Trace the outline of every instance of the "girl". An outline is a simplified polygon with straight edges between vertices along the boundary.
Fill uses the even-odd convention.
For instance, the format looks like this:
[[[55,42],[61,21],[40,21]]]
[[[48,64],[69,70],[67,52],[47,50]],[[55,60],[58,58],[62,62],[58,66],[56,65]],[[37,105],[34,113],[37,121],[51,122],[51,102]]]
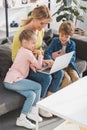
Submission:
[[[28,120],[29,119],[36,121],[37,119],[40,123],[42,120],[42,119],[38,114],[38,117],[37,118],[36,111],[36,104],[40,99],[41,89],[41,85],[38,83],[34,82],[36,81],[33,81],[25,78],[28,76],[29,72],[30,64],[32,64],[38,69],[40,69],[42,67],[42,63],[43,57],[40,50],[35,51],[35,52],[38,56],[38,58],[37,60],[33,54],[33,53],[35,46],[37,38],[37,35],[33,31],[26,29],[27,30],[23,30],[20,35],[19,38],[21,45],[21,47],[18,52],[15,59],[13,64],[7,73],[4,81],[4,85],[7,89],[15,91],[26,97],[26,99],[23,106],[20,116],[17,120],[16,123],[16,125],[25,127],[31,129],[35,128],[35,125]]]

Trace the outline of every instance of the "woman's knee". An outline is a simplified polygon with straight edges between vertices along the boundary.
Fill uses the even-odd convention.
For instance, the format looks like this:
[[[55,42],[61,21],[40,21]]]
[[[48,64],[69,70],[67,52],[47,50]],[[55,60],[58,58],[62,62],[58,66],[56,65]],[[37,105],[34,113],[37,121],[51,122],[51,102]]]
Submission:
[[[63,78],[64,76],[64,71],[62,70],[60,70],[56,72],[52,75],[56,78],[60,78],[58,77]]]
[[[45,81],[49,82],[50,83],[51,83],[52,77],[51,75],[47,75],[47,77],[45,77]]]
[[[64,75],[64,72],[65,71],[61,70],[60,69],[59,74],[63,79]]]
[[[42,82],[43,84],[50,85],[52,78],[52,76],[51,75],[43,74],[42,78]]]

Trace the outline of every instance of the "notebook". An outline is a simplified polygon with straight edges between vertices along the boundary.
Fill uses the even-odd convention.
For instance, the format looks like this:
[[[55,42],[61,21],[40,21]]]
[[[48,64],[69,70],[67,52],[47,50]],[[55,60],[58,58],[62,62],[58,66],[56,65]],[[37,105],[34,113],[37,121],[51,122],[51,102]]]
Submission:
[[[46,66],[46,69],[45,67],[40,70],[36,70],[39,72],[47,74],[51,74],[62,69],[66,68],[70,62],[71,59],[74,53],[74,51],[67,53],[58,57],[56,57],[56,58],[51,68],[50,68]]]

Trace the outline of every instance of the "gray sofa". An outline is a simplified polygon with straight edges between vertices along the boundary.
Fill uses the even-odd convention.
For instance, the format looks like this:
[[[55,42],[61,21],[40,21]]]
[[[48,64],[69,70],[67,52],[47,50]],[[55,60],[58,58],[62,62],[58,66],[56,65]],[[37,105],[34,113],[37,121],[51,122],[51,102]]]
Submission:
[[[17,93],[6,89],[3,86],[3,81],[5,76],[8,69],[11,65],[12,64],[11,57],[11,45],[10,45],[6,43],[7,44],[1,45],[0,46],[0,115],[4,114],[8,112],[22,107],[23,103],[25,99],[24,97]],[[81,50],[80,49],[76,51],[78,52],[77,54],[78,56],[77,64],[80,74],[83,75],[83,72],[86,71],[86,65],[87,55],[84,56],[84,59],[82,56],[80,60],[80,52]],[[87,42],[86,44],[86,51],[87,49]],[[84,46],[84,43],[81,44],[82,45]],[[80,46],[80,43],[78,43],[79,45]],[[86,56],[86,60],[85,59]],[[49,41],[50,43],[50,40]],[[79,56],[78,54],[79,53]]]
[[[79,36],[79,35],[77,35],[72,37],[72,40],[74,40],[76,44],[76,54],[77,54],[77,59],[78,59],[77,61],[78,61],[78,63],[80,63],[80,64],[78,64],[79,69],[81,73],[81,70],[82,70],[82,76],[84,76],[87,75],[87,36],[85,37],[85,36]],[[84,64],[84,66],[83,65]],[[81,68],[83,68],[81,69]],[[83,69],[83,70],[82,69]]]

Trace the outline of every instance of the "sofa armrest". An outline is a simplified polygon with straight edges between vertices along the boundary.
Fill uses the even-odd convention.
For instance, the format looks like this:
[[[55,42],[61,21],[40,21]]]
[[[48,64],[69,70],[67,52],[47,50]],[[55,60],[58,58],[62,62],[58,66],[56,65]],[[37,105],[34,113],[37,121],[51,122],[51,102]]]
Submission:
[[[72,40],[74,40],[76,44],[76,53],[78,58],[84,60],[86,60],[87,62],[87,41],[86,40],[78,39],[77,37],[77,39],[73,37]]]
[[[7,44],[1,45],[0,46],[0,82],[3,82],[4,78],[6,74],[6,73],[11,65],[12,64],[11,55],[11,47],[10,46],[12,45],[10,45],[6,43]]]
[[[76,64],[81,78],[83,75],[83,74],[87,69],[87,62],[85,60],[77,59],[76,60]]]

